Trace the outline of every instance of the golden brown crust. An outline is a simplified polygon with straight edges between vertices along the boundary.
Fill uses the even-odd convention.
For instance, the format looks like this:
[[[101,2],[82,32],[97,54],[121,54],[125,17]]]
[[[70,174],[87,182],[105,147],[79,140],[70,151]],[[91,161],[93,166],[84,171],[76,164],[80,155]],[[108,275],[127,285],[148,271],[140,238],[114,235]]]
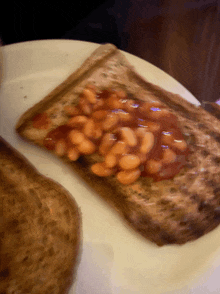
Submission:
[[[219,181],[220,171],[219,167],[220,157],[220,131],[218,119],[208,113],[200,107],[191,104],[179,96],[150,83],[142,78],[127,61],[122,53],[113,46],[113,51],[107,55],[103,54],[98,63],[94,62],[98,56],[107,45],[99,47],[95,54],[87,59],[80,69],[76,72],[77,81],[74,72],[71,76],[65,95],[59,93],[59,87],[54,90],[53,95],[48,94],[47,99],[53,104],[48,109],[48,104],[38,105],[28,118],[29,110],[19,121],[16,130],[22,137],[43,147],[41,141],[47,132],[33,129],[30,117],[43,109],[47,112],[51,119],[52,123],[50,128],[52,129],[58,125],[66,122],[67,118],[62,110],[65,105],[76,103],[80,92],[87,83],[95,84],[98,88],[113,87],[122,87],[135,98],[147,101],[160,101],[169,107],[171,111],[178,117],[181,128],[190,147],[191,153],[188,159],[186,168],[173,179],[154,183],[151,178],[140,178],[135,184],[124,186],[117,183],[114,177],[100,178],[92,174],[89,168],[96,160],[94,156],[81,157],[76,163],[69,163],[78,174],[87,182],[122,215],[125,220],[137,231],[147,238],[159,245],[170,244],[182,244],[197,239],[215,228],[220,223],[220,190]],[[86,72],[82,71],[86,64]],[[78,72],[84,72],[79,77]],[[56,96],[56,103],[52,98]],[[74,82],[71,87],[71,78]]]
[[[89,70],[94,67],[101,66],[102,61],[114,54],[117,49],[114,45],[107,44],[104,46],[99,48],[93,53],[89,59],[85,61],[81,67],[72,74],[62,83],[44,98],[22,115],[16,125],[16,129],[19,131],[25,127],[25,122],[32,118],[38,111],[42,112],[51,106],[62,96],[69,92],[77,84],[80,79],[85,79]]]
[[[0,257],[1,261],[0,272],[0,293],[67,293],[69,288],[74,280],[79,260],[81,237],[81,217],[79,209],[75,201],[67,191],[59,184],[39,174],[35,168],[6,142],[0,137],[0,172],[1,224],[0,230],[1,240],[1,245]]]

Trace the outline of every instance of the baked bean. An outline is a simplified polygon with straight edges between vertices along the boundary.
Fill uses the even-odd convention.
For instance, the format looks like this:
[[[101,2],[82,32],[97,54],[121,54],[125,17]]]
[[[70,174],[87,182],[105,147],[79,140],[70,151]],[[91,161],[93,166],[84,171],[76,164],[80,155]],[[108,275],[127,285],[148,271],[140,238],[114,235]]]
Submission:
[[[142,112],[144,114],[148,113],[150,108],[151,103],[145,102],[143,102],[140,107],[139,109],[141,113]]]
[[[93,109],[94,111],[103,107],[104,105],[104,100],[102,99],[98,99],[96,103],[93,107]]]
[[[88,118],[85,116],[77,116],[70,118],[67,123],[68,126],[73,127],[78,127],[82,126],[87,122]]]
[[[161,127],[159,123],[153,122],[149,122],[147,123],[148,131],[151,132],[158,132],[159,131]]]
[[[133,169],[135,170],[130,170],[122,171],[118,172],[117,177],[118,180],[121,184],[128,185],[133,183],[140,177],[141,173],[140,169]]]
[[[122,102],[114,92],[107,100],[106,102],[110,110],[111,109],[121,109],[123,107],[123,103]]]
[[[163,156],[162,161],[164,164],[168,164],[173,163],[176,159],[176,153],[170,149],[165,149],[163,152]]]
[[[72,147],[68,150],[67,155],[70,161],[76,161],[78,159],[80,155],[77,149],[73,147]]]
[[[106,163],[101,162],[103,163],[97,163],[92,165],[91,168],[92,172],[98,176],[101,177],[106,177],[112,175],[114,172],[114,170],[109,168],[104,164]]]
[[[74,130],[74,129],[70,131],[69,134],[69,138],[71,142],[71,143],[75,144],[79,144],[82,143],[83,140],[85,140],[85,137],[83,133],[77,130]]]
[[[147,172],[151,174],[155,174],[159,172],[162,167],[162,163],[160,161],[152,159],[148,160],[146,164],[146,168]]]
[[[94,112],[93,111],[92,116],[94,119],[100,121],[98,120],[103,120],[107,115],[108,114],[107,110],[98,110]]]
[[[110,153],[108,153],[105,158],[105,163],[108,168],[112,168],[116,166],[117,164],[117,158],[114,154]]]
[[[83,92],[84,97],[87,99],[89,103],[94,104],[95,104],[97,99],[96,100],[96,95],[94,91],[90,88],[85,88]]]
[[[142,139],[141,145],[140,147],[140,151],[141,153],[145,153],[145,154],[147,153],[153,148],[154,144],[154,135],[150,132],[146,132]]]
[[[135,131],[135,132],[137,136],[137,137],[142,138],[143,138],[145,134],[147,131],[145,127],[138,127]]]
[[[137,140],[136,136],[134,132],[131,128],[127,127],[122,127],[120,131],[121,131],[121,134],[123,139],[129,146],[133,147],[137,145]]]
[[[96,139],[100,139],[102,136],[102,132],[101,128],[100,128],[96,126],[95,127],[93,135],[93,138]]]
[[[174,141],[173,135],[169,132],[163,132],[161,138],[161,142],[166,145],[172,145]]]
[[[95,129],[95,124],[93,120],[94,119],[88,119],[88,120],[85,124],[83,130],[83,134],[84,132],[85,136],[89,137],[93,137]]]
[[[61,139],[56,143],[55,148],[55,152],[58,156],[62,156],[61,157],[65,155],[67,150],[66,144],[64,139]]]
[[[129,155],[124,155],[119,161],[119,165],[122,169],[127,170],[129,170],[137,168],[140,165],[141,161],[140,163],[140,159],[137,155],[131,154],[127,154]]]
[[[120,109],[117,113],[117,114],[122,122],[127,122],[131,120],[132,118],[131,114],[127,112]]]
[[[144,127],[146,130],[147,131],[152,132],[156,132],[160,131],[161,127],[159,123],[148,121],[144,120],[146,121],[140,121],[139,124],[140,127]]]
[[[175,147],[182,151],[185,151],[187,147],[187,144],[185,140],[174,140],[173,145]]]
[[[106,133],[103,137],[99,147],[99,151],[102,155],[106,155],[115,142],[116,141],[116,137],[112,134],[110,133]]]
[[[117,126],[119,120],[118,116],[114,113],[109,113],[106,118],[103,122],[103,130],[107,131],[111,130],[116,126]]]
[[[87,139],[84,140],[77,146],[78,150],[81,154],[90,155],[88,154],[93,154],[96,150],[96,145],[94,143]]]
[[[134,100],[133,99],[129,99],[125,102],[124,109],[130,113],[133,113],[136,108],[138,107],[138,103]]]
[[[92,109],[87,100],[83,98],[81,98],[79,102],[79,106],[82,111],[85,115],[90,115],[92,113]]]
[[[116,142],[110,151],[111,153],[116,155],[119,154],[117,155],[121,154],[124,154],[128,152],[128,148],[127,144],[123,141],[119,141],[117,142]]]

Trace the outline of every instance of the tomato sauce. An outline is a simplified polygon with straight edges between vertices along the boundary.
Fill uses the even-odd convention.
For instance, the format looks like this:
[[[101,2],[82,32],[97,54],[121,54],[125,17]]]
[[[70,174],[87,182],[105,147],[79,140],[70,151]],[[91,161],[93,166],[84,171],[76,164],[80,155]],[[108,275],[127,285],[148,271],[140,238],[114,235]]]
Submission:
[[[151,177],[156,181],[173,178],[184,167],[189,151],[180,128],[177,117],[173,114],[163,105],[157,102],[146,102],[134,99],[129,99],[128,96],[120,97],[114,95],[115,91],[111,89],[107,89],[96,93],[96,104],[87,103],[85,98],[82,94],[79,99],[84,99],[76,107],[77,116],[81,115],[93,120],[92,127],[96,130],[101,130],[103,136],[94,135],[88,138],[98,148],[105,133],[109,132],[115,135],[115,142],[122,140],[121,134],[120,130],[125,127],[130,128],[135,134],[138,128],[143,128],[148,132],[152,132],[154,136],[154,143],[152,148],[146,155],[146,161],[140,165],[141,172],[141,176],[146,177]],[[68,135],[73,128],[84,132],[83,126],[79,125],[71,126],[67,123],[49,132],[44,140],[44,146],[49,150],[54,150],[57,142],[61,139],[66,140],[66,144],[70,145],[68,139]],[[49,122],[46,114],[41,114],[32,121],[35,128],[45,128]],[[147,162],[152,159],[163,164],[157,173],[148,172],[147,166]],[[108,129],[108,123],[106,129],[102,129],[103,123],[107,118],[114,120],[115,116],[119,117],[115,126]],[[142,138],[137,136],[137,144],[129,149],[129,154],[138,154]],[[173,151],[171,153],[175,155],[175,160],[168,163],[164,160],[165,149]],[[93,113],[102,109],[106,115],[100,119],[93,117]],[[83,105],[86,106],[86,111],[83,111]]]

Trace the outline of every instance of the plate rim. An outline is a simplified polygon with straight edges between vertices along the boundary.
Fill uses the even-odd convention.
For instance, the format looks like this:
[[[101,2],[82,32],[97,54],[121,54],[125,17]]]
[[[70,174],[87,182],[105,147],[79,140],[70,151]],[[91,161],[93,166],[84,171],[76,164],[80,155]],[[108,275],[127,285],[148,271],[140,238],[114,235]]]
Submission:
[[[7,51],[20,50],[26,49],[24,48],[27,47],[32,47],[36,44],[40,46],[50,46],[53,44],[61,45],[68,44],[72,44],[70,45],[76,44],[93,46],[95,51],[95,49],[99,46],[105,44],[109,43],[108,42],[102,43],[103,44],[92,42],[79,40],[69,39],[45,39],[41,40],[33,40],[15,43],[10,44],[2,46],[2,50],[3,54],[7,53]],[[168,73],[163,70],[155,65],[144,59],[140,57],[128,52],[124,50],[119,49],[126,57],[131,64],[132,62],[131,63],[129,59],[133,59],[138,62],[142,62],[140,63],[146,64],[158,72],[158,74],[161,74],[165,76],[169,79],[179,87],[188,95],[190,95],[190,99],[188,100],[187,98],[183,97],[185,99],[189,101],[193,104],[197,106],[200,106],[201,104],[197,98],[183,85],[177,80]],[[139,69],[134,66],[136,71],[139,71],[137,70]],[[3,58],[4,60],[4,55]]]

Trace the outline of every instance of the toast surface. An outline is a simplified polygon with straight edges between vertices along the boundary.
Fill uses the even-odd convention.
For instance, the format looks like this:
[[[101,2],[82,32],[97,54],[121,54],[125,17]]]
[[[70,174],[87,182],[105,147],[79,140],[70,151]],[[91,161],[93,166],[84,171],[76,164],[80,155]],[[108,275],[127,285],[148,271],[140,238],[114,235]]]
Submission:
[[[42,140],[50,130],[65,123],[68,119],[63,110],[65,105],[77,104],[79,95],[87,84],[93,84],[98,88],[103,89],[111,87],[119,87],[123,89],[133,97],[146,101],[159,101],[168,107],[178,118],[180,126],[190,150],[186,166],[171,180],[164,180],[156,183],[150,178],[140,178],[133,184],[125,186],[118,183],[114,177],[101,178],[92,174],[89,167],[96,161],[95,156],[82,156],[75,163],[64,160],[112,206],[116,209],[133,228],[144,236],[160,246],[167,244],[182,244],[197,239],[215,228],[220,223],[220,187],[219,183],[220,173],[219,165],[220,161],[220,129],[219,120],[200,107],[195,106],[185,100],[178,95],[168,92],[163,89],[144,80],[127,61],[122,53],[114,45],[108,44],[99,47],[83,64],[80,68],[46,97],[26,112],[17,123],[16,130],[20,136],[43,147]],[[52,123],[49,130],[41,130],[33,128],[32,120],[35,115],[43,112],[47,113]]]
[[[67,191],[59,184],[43,176],[22,156],[0,137],[0,177],[1,181],[0,190],[1,205],[0,210],[1,225],[0,230],[1,239],[0,248],[1,246],[0,257],[1,261],[0,268],[0,293],[49,293],[67,293],[69,288],[74,280],[79,259],[81,236],[81,217],[79,209],[75,201]]]

